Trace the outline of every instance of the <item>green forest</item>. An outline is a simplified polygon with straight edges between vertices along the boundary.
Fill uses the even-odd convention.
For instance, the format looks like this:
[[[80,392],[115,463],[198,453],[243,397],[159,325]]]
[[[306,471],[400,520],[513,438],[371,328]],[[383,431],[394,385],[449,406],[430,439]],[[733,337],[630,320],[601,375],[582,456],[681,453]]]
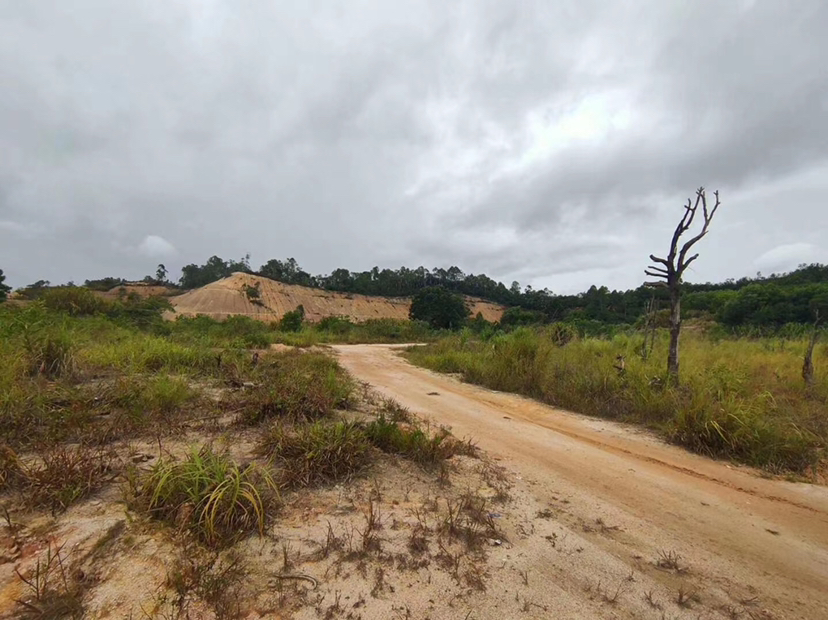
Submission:
[[[455,292],[490,300],[510,307],[501,321],[504,326],[540,324],[564,321],[576,324],[588,331],[600,330],[601,326],[621,326],[638,324],[652,307],[664,314],[668,306],[666,290],[645,286],[623,291],[595,286],[578,295],[559,295],[546,289],[534,290],[514,282],[509,287],[483,274],[467,274],[457,267],[428,269],[424,267],[391,269],[374,268],[368,271],[354,272],[340,268],[327,275],[311,275],[300,267],[295,259],[269,260],[257,270],[251,268],[248,257],[229,261],[214,255],[201,265],[193,264],[186,265],[178,282],[169,282],[162,264],[155,275],[144,278],[144,282],[172,286],[187,290],[200,287],[240,271],[258,275],[285,283],[341,292],[380,296],[410,296],[425,288],[440,286]],[[813,323],[818,315],[828,317],[828,266],[820,264],[803,265],[789,273],[750,277],[716,283],[683,283],[682,309],[684,318],[706,319],[730,328],[768,330]],[[84,281],[84,286],[92,290],[107,290],[127,283],[118,276]],[[19,290],[21,297],[35,298],[51,287],[49,282],[41,280]],[[4,297],[6,288],[0,280],[0,300]]]
[[[560,295],[548,290],[533,290],[514,281],[509,287],[483,274],[468,274],[457,267],[428,269],[424,268],[374,269],[360,272],[340,268],[327,275],[313,275],[302,269],[295,259],[269,260],[257,270],[251,268],[248,256],[238,260],[226,260],[214,255],[202,265],[190,264],[183,267],[181,278],[175,285],[183,289],[200,287],[240,271],[255,274],[285,283],[342,292],[381,296],[409,296],[426,287],[441,286],[455,292],[490,300],[510,307],[503,320],[504,325],[523,325],[564,321],[597,328],[601,325],[633,325],[641,321],[652,303],[654,308],[665,310],[668,306],[666,291],[645,286],[623,291],[594,286],[577,295]],[[775,330],[787,325],[813,323],[818,312],[828,317],[828,266],[820,264],[803,265],[789,273],[750,277],[716,283],[684,283],[682,301],[683,317],[709,319],[731,328]],[[112,277],[84,282],[87,288],[106,290],[124,283],[124,279]],[[157,275],[146,277],[145,281],[171,284]]]

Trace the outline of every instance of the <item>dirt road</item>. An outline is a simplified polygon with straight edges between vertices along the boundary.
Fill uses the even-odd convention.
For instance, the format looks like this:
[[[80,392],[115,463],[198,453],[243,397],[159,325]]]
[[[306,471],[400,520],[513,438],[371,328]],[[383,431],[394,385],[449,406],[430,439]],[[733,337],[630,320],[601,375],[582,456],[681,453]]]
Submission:
[[[631,428],[551,408],[522,397],[490,391],[409,365],[391,346],[360,345],[334,347],[345,369],[417,413],[452,427],[454,435],[471,438],[510,471],[542,509],[522,527],[511,553],[527,562],[525,583],[532,598],[521,617],[580,618],[791,618],[828,619],[828,488],[765,478],[755,471],[693,455]]]

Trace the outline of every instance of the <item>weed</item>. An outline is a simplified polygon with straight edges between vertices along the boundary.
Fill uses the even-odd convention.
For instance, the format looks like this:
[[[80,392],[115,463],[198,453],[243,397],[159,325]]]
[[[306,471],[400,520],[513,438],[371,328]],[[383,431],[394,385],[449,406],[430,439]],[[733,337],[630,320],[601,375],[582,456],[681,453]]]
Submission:
[[[701,599],[696,590],[686,590],[682,585],[677,592],[676,602],[679,607],[686,608],[692,607],[692,603],[700,603]]]
[[[208,445],[199,449],[193,448],[187,458],[182,462],[160,461],[144,482],[138,494],[150,515],[188,530],[201,540],[211,545],[235,540],[239,535],[254,530],[263,532],[267,510],[277,499],[276,487],[269,473],[253,464],[241,467],[224,455],[215,453]]]
[[[173,564],[167,575],[167,584],[176,594],[178,609],[185,612],[191,592],[210,606],[217,620],[226,620],[241,617],[242,590],[248,574],[240,556],[232,551],[223,557],[214,553],[207,553],[193,546],[185,549]]]
[[[424,467],[434,467],[463,450],[462,443],[453,438],[447,430],[441,429],[438,433],[431,437],[417,425],[412,424],[402,425],[398,422],[390,420],[383,414],[381,414],[367,426],[365,430],[370,441],[384,452],[401,455],[414,461]]]
[[[673,570],[677,572],[686,572],[687,568],[682,565],[682,556],[673,550],[660,550],[656,562],[656,566],[666,570]]]
[[[334,482],[349,478],[369,465],[371,461],[371,446],[362,427],[358,423],[341,421],[333,423],[321,422],[293,427],[277,423],[265,431],[259,445],[260,453],[271,456],[280,469],[280,482],[286,487],[297,488]]]
[[[656,599],[652,590],[648,590],[644,595],[644,598],[648,605],[653,608],[659,610],[663,610],[663,605]]]
[[[70,505],[97,490],[111,474],[113,469],[113,462],[107,453],[82,446],[71,447],[59,446],[48,450],[42,457],[42,461],[23,468],[23,476],[19,484],[25,503],[33,507],[49,508],[53,514],[64,510]]]
[[[17,485],[23,480],[25,475],[23,468],[17,455],[11,448],[3,444],[0,444],[0,492],[4,491],[7,487],[11,488]]]
[[[21,599],[17,601],[21,609],[18,617],[35,620],[48,620],[60,618],[83,618],[82,592],[79,583],[69,575],[62,553],[62,546],[54,547],[49,543],[43,558],[38,558],[34,569],[25,575],[16,570],[17,575],[27,588],[29,596],[25,600]]]
[[[609,338],[585,338],[559,346],[549,329],[520,328],[485,342],[462,335],[449,336],[434,344],[410,349],[406,354],[414,362],[440,372],[462,373],[463,380],[499,390],[523,394],[553,405],[596,416],[635,422],[654,428],[670,440],[702,454],[729,458],[775,470],[807,471],[823,459],[828,445],[828,426],[819,409],[828,397],[828,375],[817,376],[810,392],[801,385],[801,359],[807,344],[804,339],[793,341],[789,351],[769,349],[769,340],[727,339],[715,340],[700,333],[688,333],[683,341],[681,366],[685,369],[680,389],[664,384],[662,364],[668,345],[665,333],[655,339],[655,353],[642,360],[635,352],[641,347],[638,333],[617,334]],[[613,362],[619,355],[627,360],[624,373],[619,373]]]
[[[277,418],[293,421],[306,421],[329,417],[336,408],[346,408],[350,406],[354,387],[353,383],[333,358],[323,354],[313,353],[290,353],[279,356],[270,356],[258,365],[257,376],[261,381],[262,386],[252,393],[252,398],[243,403],[242,422],[253,425],[272,418]]]

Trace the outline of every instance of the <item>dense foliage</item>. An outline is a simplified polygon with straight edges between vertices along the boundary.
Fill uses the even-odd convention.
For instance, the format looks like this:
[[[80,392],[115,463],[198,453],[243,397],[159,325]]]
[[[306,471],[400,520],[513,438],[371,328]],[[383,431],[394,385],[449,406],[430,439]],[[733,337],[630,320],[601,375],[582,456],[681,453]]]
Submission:
[[[643,286],[623,292],[595,286],[578,295],[557,295],[548,290],[522,289],[516,281],[509,287],[484,275],[467,274],[455,266],[430,270],[425,268],[373,269],[361,273],[338,268],[329,275],[313,276],[301,268],[295,259],[267,261],[256,273],[250,269],[248,259],[228,262],[214,255],[203,266],[189,265],[182,270],[181,286],[185,288],[200,286],[227,276],[236,271],[253,273],[286,283],[356,294],[391,296],[412,296],[423,289],[439,287],[461,294],[474,296],[522,309],[510,311],[504,318],[504,325],[521,325],[565,321],[573,323],[594,322],[610,325],[636,324],[646,312],[651,300],[662,309],[668,306],[666,291]],[[775,327],[788,323],[809,323],[814,321],[814,310],[825,306],[823,316],[828,315],[828,265],[813,264],[801,266],[791,273],[730,280],[720,283],[684,284],[683,306],[686,318],[705,316],[731,326],[754,326]]]
[[[423,321],[437,329],[455,329],[461,327],[469,316],[470,311],[463,297],[442,287],[428,287],[417,292],[412,299],[409,315],[409,319]]]
[[[6,298],[11,289],[6,285],[4,284],[5,280],[5,276],[1,268],[0,270],[0,302],[5,301]]]

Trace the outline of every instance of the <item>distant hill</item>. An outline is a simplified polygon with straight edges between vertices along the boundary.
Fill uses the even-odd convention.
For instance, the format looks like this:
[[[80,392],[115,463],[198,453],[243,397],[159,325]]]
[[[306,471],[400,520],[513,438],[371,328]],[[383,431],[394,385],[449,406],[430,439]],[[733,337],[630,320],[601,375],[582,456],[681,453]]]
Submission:
[[[170,301],[176,311],[174,316],[188,316],[205,315],[217,319],[240,315],[266,321],[277,320],[300,305],[304,308],[306,318],[310,321],[317,321],[329,316],[345,316],[354,321],[387,318],[407,320],[411,299],[404,297],[380,297],[336,292],[283,283],[256,275],[237,272],[227,277],[182,294],[170,297]],[[498,304],[467,296],[474,317],[479,311],[487,321],[498,321],[506,308]],[[259,298],[251,299],[246,292],[247,287],[258,288]]]

